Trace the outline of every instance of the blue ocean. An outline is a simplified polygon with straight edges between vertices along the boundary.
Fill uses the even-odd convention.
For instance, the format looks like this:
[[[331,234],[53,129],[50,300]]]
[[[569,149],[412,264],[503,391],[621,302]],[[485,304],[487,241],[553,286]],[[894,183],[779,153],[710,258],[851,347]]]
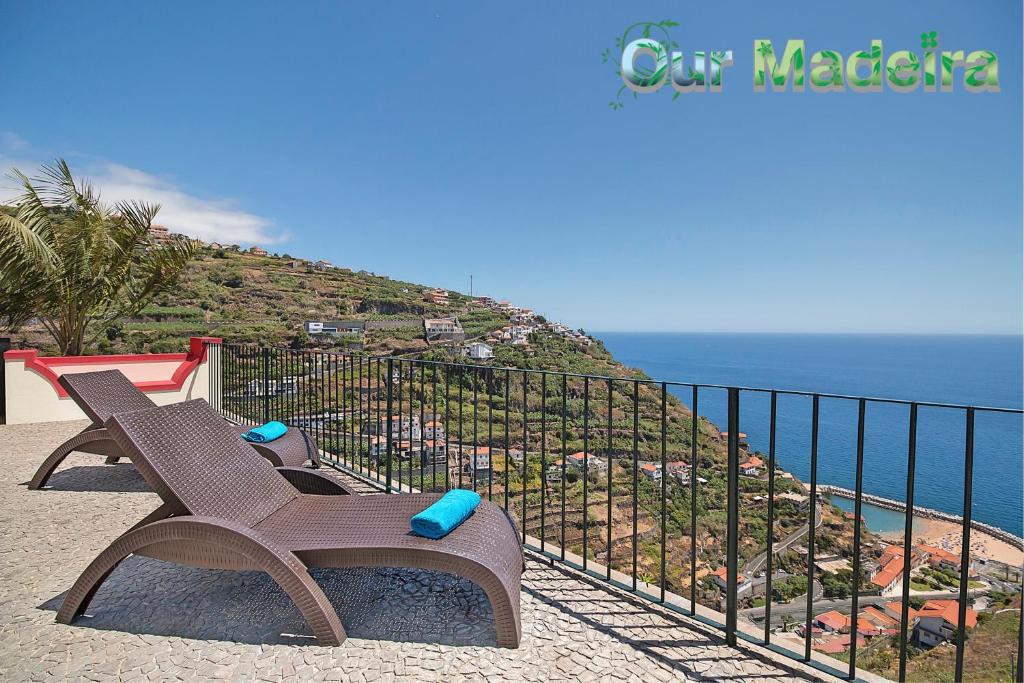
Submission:
[[[1022,404],[1022,364],[1024,336],[631,333],[597,332],[611,353],[624,364],[641,369],[656,380],[809,391],[943,403],[1020,408]],[[975,426],[972,517],[1020,535],[1024,526],[1024,448],[1021,415],[976,413]],[[965,431],[965,411],[919,407],[914,504],[959,515],[963,514]],[[864,491],[903,501],[906,488],[909,407],[889,404],[868,404],[865,420]],[[857,402],[821,398],[819,429],[818,482],[853,488],[855,483]],[[776,452],[780,465],[808,482],[810,471],[811,398],[798,396],[778,397]],[[752,448],[767,453],[769,440],[769,396],[745,391],[741,394],[740,425]],[[724,390],[701,389],[699,412],[725,430],[726,403]],[[674,392],[689,406],[689,387]]]

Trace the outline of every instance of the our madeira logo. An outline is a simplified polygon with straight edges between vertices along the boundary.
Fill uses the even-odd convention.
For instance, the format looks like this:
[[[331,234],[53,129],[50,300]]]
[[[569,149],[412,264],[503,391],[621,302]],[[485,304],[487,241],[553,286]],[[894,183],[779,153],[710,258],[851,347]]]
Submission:
[[[844,55],[837,50],[824,49],[808,54],[805,39],[788,39],[781,48],[770,39],[755,39],[752,52],[753,88],[755,92],[804,92],[807,86],[815,93],[843,92],[874,93],[887,89],[900,94],[920,89],[926,92],[953,92],[957,87],[969,93],[992,93],[1000,91],[997,54],[990,50],[941,50],[939,32],[931,30],[920,34],[920,49],[901,49],[886,53],[882,39],[871,39],[869,48]],[[666,20],[658,22],[638,22],[628,27],[615,41],[615,48],[602,51],[603,62],[613,63],[623,83],[608,107],[621,110],[624,96],[654,93],[669,84],[674,91],[672,100],[688,93],[721,92],[725,89],[725,70],[734,65],[734,52],[730,50],[695,50],[688,55],[671,36],[668,30],[680,26],[677,22]]]

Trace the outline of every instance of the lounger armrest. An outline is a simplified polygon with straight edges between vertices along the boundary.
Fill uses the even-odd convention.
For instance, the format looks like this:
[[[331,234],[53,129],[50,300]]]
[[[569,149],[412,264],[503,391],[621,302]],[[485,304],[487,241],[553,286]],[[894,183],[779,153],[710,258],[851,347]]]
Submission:
[[[355,491],[336,479],[307,468],[299,467],[276,467],[277,471],[302,493],[320,495],[355,495]]]

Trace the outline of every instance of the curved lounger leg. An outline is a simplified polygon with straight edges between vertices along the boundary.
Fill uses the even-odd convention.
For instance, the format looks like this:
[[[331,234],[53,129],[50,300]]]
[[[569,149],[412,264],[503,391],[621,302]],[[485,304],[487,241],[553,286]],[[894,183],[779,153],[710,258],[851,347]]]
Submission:
[[[510,594],[508,587],[504,585],[499,578],[486,569],[486,576],[481,576],[475,572],[473,577],[462,574],[481,587],[486,594],[491,605],[495,621],[497,646],[507,648],[518,648],[521,640],[521,631],[518,595],[514,596]]]
[[[166,519],[129,531],[117,539],[90,564],[67,594],[57,614],[57,622],[69,624],[87,608],[96,591],[117,565],[129,555],[147,547],[163,544],[175,545],[200,543],[213,546],[236,555],[262,568],[289,596],[303,616],[321,645],[338,645],[345,640],[345,632],[333,607],[323,592],[309,574],[305,566],[291,553],[277,549],[265,543],[250,529],[212,518],[187,517]]]
[[[81,432],[59,446],[43,461],[27,487],[32,490],[37,490],[44,486],[54,471],[69,454],[84,445],[108,440],[113,448],[114,443],[105,429],[94,429]]]
[[[105,460],[105,464],[115,464],[120,460],[120,456],[116,456],[112,455],[113,456],[108,456]]]

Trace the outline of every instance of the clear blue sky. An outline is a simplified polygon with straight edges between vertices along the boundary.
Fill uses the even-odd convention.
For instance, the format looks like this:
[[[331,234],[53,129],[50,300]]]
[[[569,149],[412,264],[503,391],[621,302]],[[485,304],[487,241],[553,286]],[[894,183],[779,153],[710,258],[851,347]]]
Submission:
[[[164,224],[202,234],[380,272],[411,281],[466,291],[471,272],[478,292],[506,298],[587,330],[982,332],[1020,333],[1022,324],[1021,2],[731,3],[725,12],[708,3],[502,3],[404,2],[372,7],[350,3],[5,3],[0,12],[0,164],[25,166],[63,156],[96,179],[112,199],[128,194],[165,204]],[[752,45],[755,38],[805,38],[808,49],[867,50],[873,37],[885,40],[885,50],[920,49],[920,33],[937,29],[945,49],[991,49],[1000,57],[1001,94],[948,94],[754,94],[752,87]],[[732,49],[736,55],[722,94],[686,96],[673,103],[666,92],[628,101],[621,112],[607,108],[620,83],[599,54],[628,23],[668,18],[682,23],[672,34],[684,49]]]

